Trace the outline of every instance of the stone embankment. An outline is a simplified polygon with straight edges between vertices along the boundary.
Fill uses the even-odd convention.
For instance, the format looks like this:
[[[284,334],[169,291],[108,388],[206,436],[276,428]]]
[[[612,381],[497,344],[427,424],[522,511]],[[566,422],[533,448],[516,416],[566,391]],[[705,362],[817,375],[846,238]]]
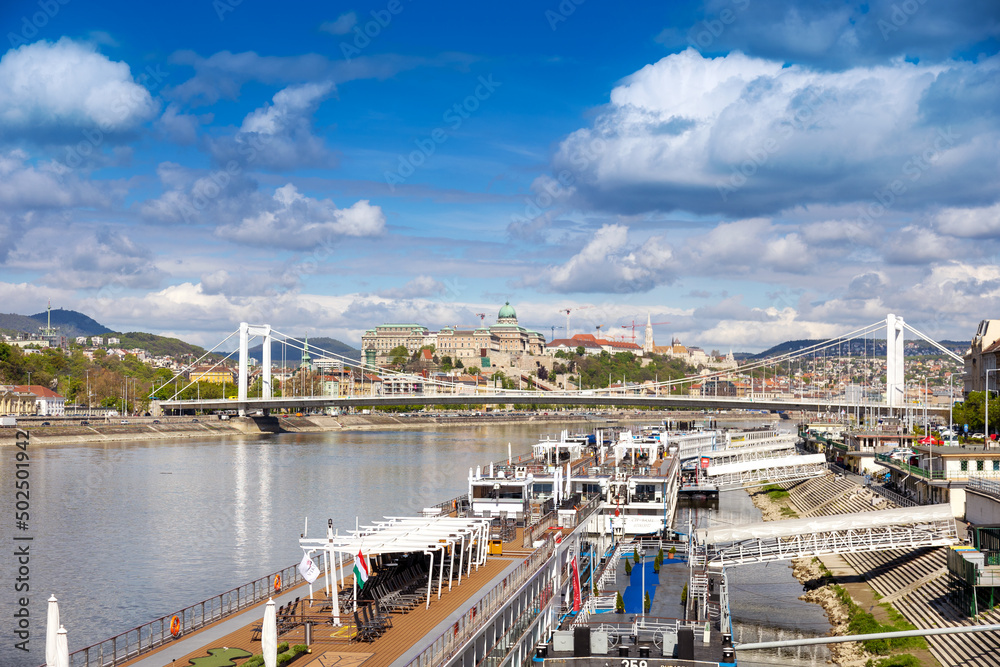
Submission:
[[[502,425],[507,424],[552,424],[554,428],[571,427],[576,430],[591,432],[598,427],[615,425],[624,422],[647,421],[652,424],[669,416],[684,417],[692,413],[632,412],[622,411],[596,417],[588,417],[559,412],[532,415],[497,413],[485,413],[477,415],[437,416],[382,413],[363,414],[256,417],[221,419],[214,415],[194,417],[129,417],[124,425],[120,417],[107,419],[94,417],[19,419],[17,428],[0,427],[0,446],[13,445],[18,428],[29,433],[32,442],[39,444],[75,444],[85,442],[105,442],[173,439],[194,439],[285,432],[305,433],[350,430],[388,430]],[[770,422],[774,416],[758,415],[756,420]],[[748,420],[747,415],[733,415],[733,419]],[[47,421],[52,425],[42,426],[42,421]]]

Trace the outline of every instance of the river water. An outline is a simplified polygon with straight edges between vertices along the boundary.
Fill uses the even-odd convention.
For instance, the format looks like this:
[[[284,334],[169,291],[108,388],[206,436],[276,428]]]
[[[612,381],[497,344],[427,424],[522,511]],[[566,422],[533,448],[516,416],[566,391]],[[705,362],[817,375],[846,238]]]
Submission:
[[[30,522],[28,531],[14,531],[14,448],[0,448],[0,574],[0,667],[35,667],[44,662],[46,598],[56,594],[71,652],[299,561],[301,554],[297,541],[308,515],[310,536],[321,535],[328,518],[341,530],[387,515],[407,515],[465,492],[468,467],[506,458],[508,441],[515,457],[527,454],[540,436],[557,434],[554,425],[488,425],[397,431],[371,431],[245,436],[182,441],[30,446]],[[828,628],[820,608],[794,599],[802,591],[786,565],[774,564],[763,568],[742,570],[733,578],[733,616],[751,633],[825,632]],[[697,511],[696,521],[754,521],[760,516],[744,493],[727,493],[719,510]],[[14,535],[30,536],[30,592],[15,592],[17,564]],[[14,614],[26,594],[31,615],[29,653],[15,649]],[[798,663],[786,653],[774,661],[787,665],[823,664],[811,655]]]

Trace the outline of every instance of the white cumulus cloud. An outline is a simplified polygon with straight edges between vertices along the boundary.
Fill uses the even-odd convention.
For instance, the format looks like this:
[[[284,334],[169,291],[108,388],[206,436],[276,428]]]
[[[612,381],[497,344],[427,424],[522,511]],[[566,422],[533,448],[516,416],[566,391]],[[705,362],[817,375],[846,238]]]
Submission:
[[[385,228],[385,216],[380,207],[372,204],[367,200],[360,200],[346,208],[339,208],[329,199],[315,199],[302,195],[291,183],[277,189],[268,208],[245,218],[234,224],[221,226],[217,230],[217,235],[242,243],[300,250],[305,250],[331,243],[342,237],[357,237],[376,236],[382,234]]]
[[[128,64],[111,60],[97,51],[93,45],[62,38],[56,42],[40,41],[7,51],[0,60],[0,136],[7,138],[28,135],[34,138],[51,140],[66,136],[67,131],[76,131],[72,138],[79,141],[79,130],[98,130],[104,133],[118,133],[130,131],[155,116],[157,105],[148,90],[134,81]]]

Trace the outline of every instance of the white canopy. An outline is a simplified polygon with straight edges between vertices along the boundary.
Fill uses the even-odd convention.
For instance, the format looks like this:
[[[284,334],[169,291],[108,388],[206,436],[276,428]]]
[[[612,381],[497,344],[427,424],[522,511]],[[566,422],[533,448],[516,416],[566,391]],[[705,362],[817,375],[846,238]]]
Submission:
[[[949,504],[934,505],[808,518],[775,521],[736,526],[724,526],[696,530],[697,541],[702,544],[719,544],[751,539],[763,539],[787,537],[840,530],[861,529],[891,525],[909,525],[947,520],[952,518],[952,511]]]
[[[486,518],[456,518],[445,516],[424,517],[387,517],[382,521],[351,531],[346,535],[334,535],[331,528],[325,538],[300,538],[300,546],[306,552],[325,551],[329,560],[334,555],[355,556],[360,552],[365,558],[386,554],[420,552],[432,556],[428,578],[428,607],[435,563],[439,569],[438,599],[443,589],[444,561],[449,552],[453,569],[456,551],[459,553],[458,582],[460,586],[463,568],[469,574],[473,565],[477,568],[486,562],[488,551],[487,547],[491,520]],[[474,544],[477,548],[465,558],[466,547]],[[449,578],[449,591],[453,584]],[[462,549],[453,549],[460,544]],[[339,620],[339,615],[335,610],[335,615]]]

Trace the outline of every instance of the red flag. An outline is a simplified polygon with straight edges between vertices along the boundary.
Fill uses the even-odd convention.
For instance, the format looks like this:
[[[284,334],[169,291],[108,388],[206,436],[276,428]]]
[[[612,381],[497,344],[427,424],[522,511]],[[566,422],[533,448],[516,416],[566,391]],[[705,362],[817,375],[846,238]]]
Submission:
[[[573,575],[573,612],[579,612],[582,606],[580,580],[576,557],[574,557],[571,562]]]

